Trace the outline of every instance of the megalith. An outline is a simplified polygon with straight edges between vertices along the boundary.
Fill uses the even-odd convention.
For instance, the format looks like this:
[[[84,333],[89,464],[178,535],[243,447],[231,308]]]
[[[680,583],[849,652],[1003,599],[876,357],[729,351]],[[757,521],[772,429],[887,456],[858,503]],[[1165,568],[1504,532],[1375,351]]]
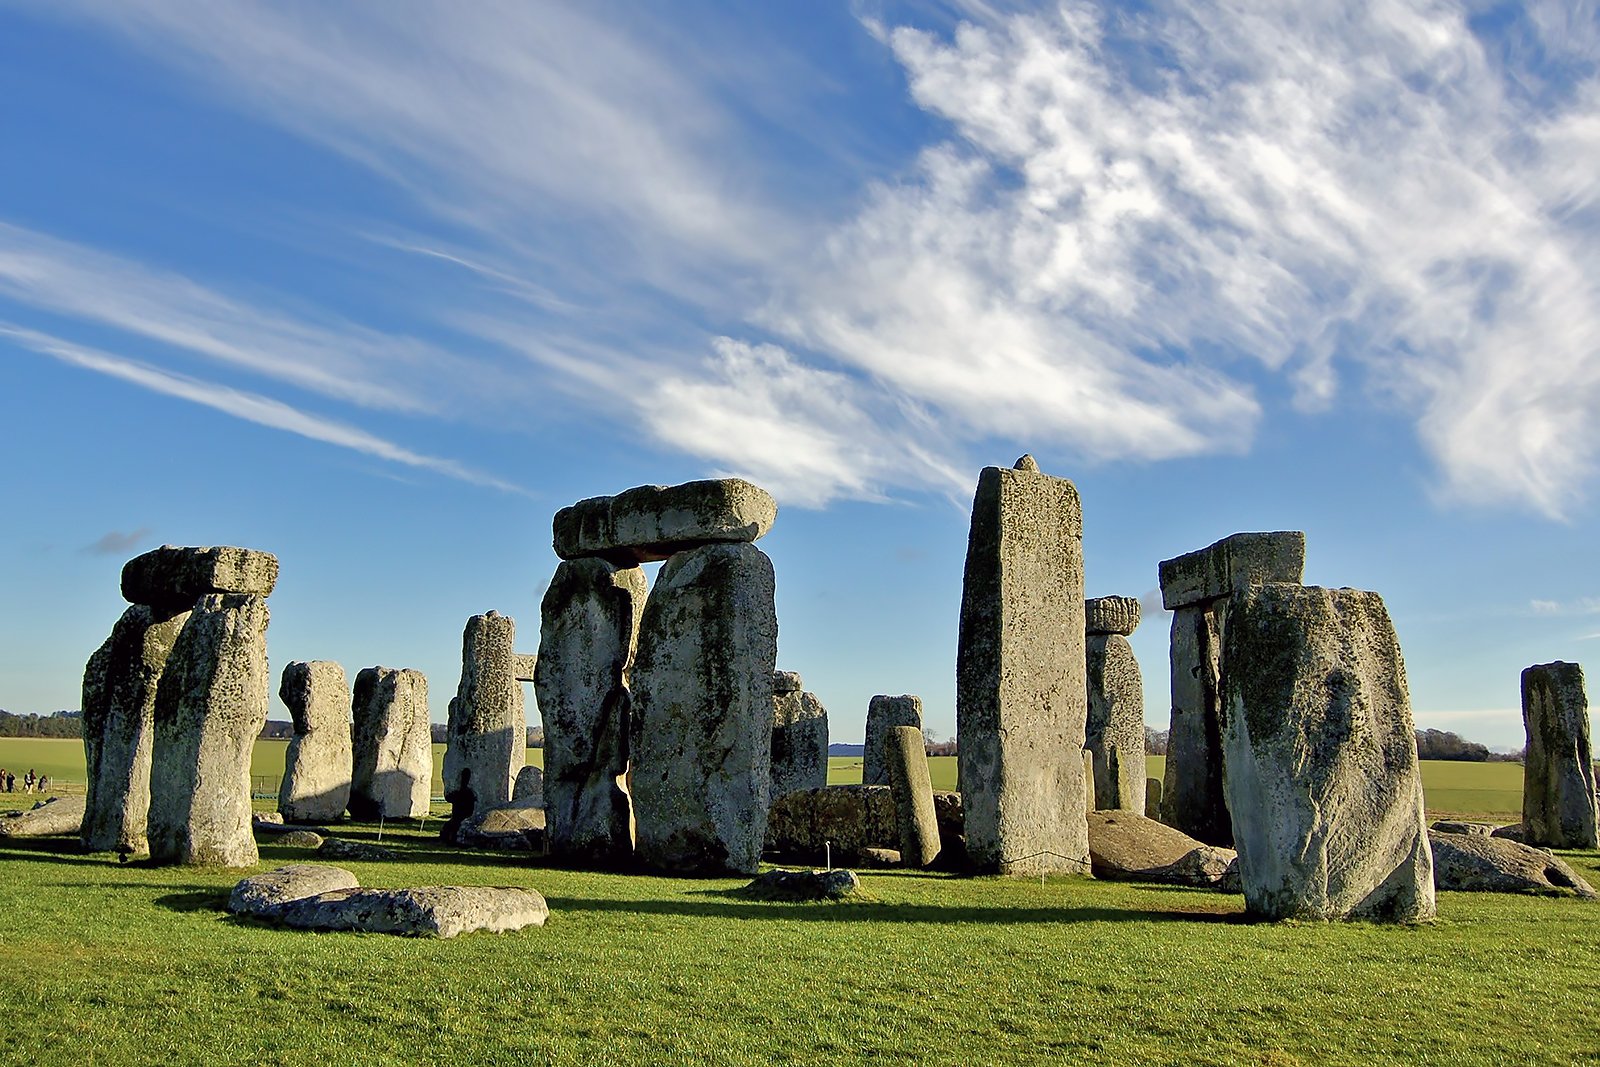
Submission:
[[[771,743],[770,795],[773,799],[796,790],[825,787],[827,783],[829,734],[827,710],[815,695],[803,690],[801,677],[797,672],[777,671],[773,677],[774,692]]]
[[[253,593],[207,593],[199,597],[174,641],[156,690],[148,831],[150,855],[154,862],[239,868],[256,864],[258,855],[251,828],[252,811],[250,769],[253,746],[266,720],[269,682],[265,647],[269,615],[264,596]]]
[[[630,798],[623,784],[629,757],[629,729],[632,701],[629,684],[640,619],[646,599],[647,580],[642,569],[591,557],[565,561],[558,566],[542,601],[540,642],[534,674],[535,691],[543,724],[544,796],[547,847],[551,856],[583,861],[616,862],[632,855]]]
[[[1433,868],[1424,819],[1422,787],[1405,673],[1398,640],[1382,600],[1375,592],[1266,583],[1237,591],[1229,599],[1222,657],[1225,661],[1223,742],[1226,790],[1248,913],[1270,919],[1425,921],[1435,916]]]
[[[778,505],[768,492],[740,478],[692,481],[674,486],[640,486],[616,495],[590,498],[558,511],[553,520],[553,548],[564,561],[597,556],[624,567],[666,559],[678,551],[711,543],[753,542],[771,529]]]
[[[1143,684],[1139,665],[1127,638],[1137,627],[1141,615],[1138,599],[1112,596],[1086,601],[1086,646],[1087,712],[1085,748],[1092,756],[1094,805],[1097,809],[1128,810],[1142,815],[1145,811],[1146,773]]]
[[[429,811],[432,773],[432,745],[426,677],[420,671],[379,666],[361,669],[355,679],[352,703],[354,722],[352,782],[348,808],[353,818],[370,821],[386,818],[418,818]]]
[[[526,762],[527,723],[522,686],[516,675],[523,659],[515,650],[515,621],[492,611],[471,617],[464,627],[461,677],[457,694],[448,704],[447,746],[443,762],[444,797],[452,806],[450,822],[457,825],[474,813],[504,806],[510,800],[514,779]]]
[[[923,721],[923,707],[920,697],[913,695],[880,695],[871,698],[866,719],[863,752],[863,785],[890,785],[885,746],[890,730],[900,726],[914,726],[921,730]]]
[[[1521,699],[1527,742],[1524,763],[1523,820],[1524,841],[1530,845],[1569,849],[1597,849],[1597,811],[1589,713],[1581,665],[1559,661],[1529,667],[1521,673]]]
[[[1221,696],[1225,674],[1222,655],[1228,598],[1234,591],[1265,583],[1300,583],[1304,571],[1305,540],[1303,532],[1239,532],[1199,550],[1159,563],[1159,575],[1164,607],[1173,612],[1170,641],[1171,713],[1160,820],[1209,845],[1231,847],[1233,836],[1223,788],[1223,754],[1221,742]]]
[[[317,823],[337,820],[344,814],[350,798],[352,765],[351,694],[342,665],[331,661],[297,661],[289,663],[282,672],[279,695],[292,717],[293,734],[286,751],[284,776],[280,785],[278,809],[289,823]]]
[[[899,835],[899,849],[904,865],[919,869],[930,867],[938,857],[941,844],[923,733],[919,727],[896,726],[889,729],[884,746]]]
[[[767,819],[777,628],[773,566],[766,555],[749,543],[715,543],[675,553],[663,566],[644,608],[633,675],[632,781],[638,858],[647,866],[664,871],[754,873],[758,868]]]
[[[1031,456],[1023,456],[1012,469],[984,467],[975,493],[964,576],[957,658],[957,722],[959,770],[968,857],[978,870],[1014,875],[1089,872],[1083,747],[1087,714],[1081,504],[1073,482],[1041,473]]]

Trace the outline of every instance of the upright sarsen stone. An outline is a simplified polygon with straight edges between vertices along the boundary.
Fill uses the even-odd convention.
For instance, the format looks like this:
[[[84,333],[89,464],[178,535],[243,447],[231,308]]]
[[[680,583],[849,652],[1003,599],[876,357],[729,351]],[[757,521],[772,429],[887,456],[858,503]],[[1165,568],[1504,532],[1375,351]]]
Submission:
[[[630,798],[621,783],[629,760],[628,738],[632,703],[629,684],[639,624],[647,593],[647,578],[638,566],[619,567],[596,557],[563,562],[558,566],[542,601],[540,641],[534,683],[544,731],[544,798],[547,848],[552,856],[606,862],[623,860],[632,854]]]
[[[964,578],[957,666],[958,754],[968,856],[978,869],[1010,874],[1089,871],[1083,750],[1086,718],[1085,639],[1081,509],[1077,490],[1070,481],[1041,474],[1031,457],[1024,456],[1014,469],[988,467],[981,472],[975,497]]]
[[[1086,639],[1087,712],[1085,750],[1092,755],[1095,808],[1145,812],[1146,772],[1142,676],[1130,643],[1120,634],[1090,633]]]
[[[1572,849],[1597,849],[1597,814],[1589,712],[1581,665],[1558,661],[1526,668],[1521,675],[1521,699],[1527,742],[1524,764],[1523,817],[1524,840],[1530,845]]]
[[[280,787],[278,809],[288,822],[317,823],[340,819],[348,805],[351,788],[352,762],[351,696],[342,665],[329,661],[293,662],[287,665],[282,673],[279,695],[291,715],[294,733],[287,747],[284,774]]]
[[[264,598],[253,594],[207,594],[200,597],[175,640],[157,686],[148,833],[152,861],[206,866],[239,867],[255,865],[259,856],[252,833],[250,765],[254,744],[266,720],[269,683],[265,639],[269,616]]]
[[[866,720],[863,753],[863,785],[889,785],[890,781],[885,749],[889,731],[896,727],[911,726],[921,729],[923,722],[923,709],[920,697],[912,695],[876,695],[871,698]]]
[[[1356,590],[1269,584],[1237,591],[1229,600],[1223,655],[1226,661],[1224,740],[1226,788],[1248,911],[1270,919],[1367,919],[1407,922],[1428,920],[1436,914],[1432,862],[1424,820],[1422,787],[1405,674],[1397,637],[1380,596]]]
[[[758,868],[767,818],[777,627],[773,568],[765,554],[750,544],[715,544],[677,553],[663,567],[645,606],[633,674],[633,790],[638,856],[647,866],[666,871],[754,873]]]
[[[820,788],[827,785],[829,731],[827,711],[816,696],[801,689],[799,674],[780,671],[774,673],[773,721],[771,739],[771,799],[798,790]]]
[[[354,721],[353,764],[349,812],[354,818],[372,821],[380,818],[416,818],[428,813],[431,792],[432,758],[427,682],[420,670],[368,667],[357,673],[352,702]]]
[[[899,849],[904,865],[919,869],[932,865],[939,855],[941,842],[923,734],[919,727],[897,726],[889,730],[884,745],[897,821]]]
[[[477,812],[503,806],[510,801],[514,779],[526,762],[527,723],[522,687],[516,675],[523,659],[515,651],[515,621],[494,611],[469,618],[463,633],[462,672],[457,694],[448,707],[447,746],[443,764],[444,796],[452,805],[451,820],[457,823]]]

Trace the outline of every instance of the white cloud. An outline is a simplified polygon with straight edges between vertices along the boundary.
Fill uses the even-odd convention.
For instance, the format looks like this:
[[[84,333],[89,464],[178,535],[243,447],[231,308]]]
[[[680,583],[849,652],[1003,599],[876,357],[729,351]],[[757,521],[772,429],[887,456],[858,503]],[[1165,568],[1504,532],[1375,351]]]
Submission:
[[[1565,601],[1535,598],[1529,601],[1529,610],[1533,615],[1558,617],[1600,614],[1600,597],[1587,596]]]

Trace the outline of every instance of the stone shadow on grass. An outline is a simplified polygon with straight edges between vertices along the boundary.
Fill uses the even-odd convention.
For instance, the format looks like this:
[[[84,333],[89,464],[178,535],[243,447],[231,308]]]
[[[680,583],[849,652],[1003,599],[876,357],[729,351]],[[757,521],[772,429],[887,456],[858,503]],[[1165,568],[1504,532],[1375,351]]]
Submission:
[[[153,899],[153,904],[168,910],[183,913],[202,911],[211,911],[225,915],[231,887],[220,888],[210,886],[194,885],[170,887],[183,891],[169,893]]]
[[[1141,910],[1106,907],[1029,907],[1021,908],[893,904],[872,900],[813,901],[762,901],[750,899],[739,889],[693,891],[690,895],[707,899],[691,900],[625,900],[619,899],[545,896],[552,912],[621,912],[715,918],[770,919],[834,922],[867,922],[1023,924],[1097,922],[1173,922],[1247,924],[1252,921],[1241,910],[1163,909]]]
[[[116,853],[86,853],[78,837],[53,836],[32,838],[10,838],[0,839],[0,861],[9,858],[25,859],[34,862],[52,862],[78,865],[116,862]],[[7,853],[26,853],[8,858]]]

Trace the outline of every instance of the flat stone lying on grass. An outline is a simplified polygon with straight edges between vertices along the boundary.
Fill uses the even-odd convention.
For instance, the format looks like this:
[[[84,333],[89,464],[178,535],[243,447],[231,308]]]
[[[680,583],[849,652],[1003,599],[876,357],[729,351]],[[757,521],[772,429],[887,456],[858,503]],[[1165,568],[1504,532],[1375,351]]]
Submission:
[[[386,933],[397,935],[448,938],[478,930],[505,932],[545,923],[549,908],[542,895],[526,889],[470,886],[444,886],[392,889],[361,889],[351,873],[338,868],[303,865],[257,875],[238,884],[230,898],[228,910],[302,929]],[[304,890],[320,883],[330,883],[309,893]]]
[[[130,603],[148,605],[171,612],[188,609],[201,596],[209,594],[247,594],[264,597],[271,594],[278,576],[279,564],[275,556],[266,552],[230,546],[204,547],[178,547],[165,545],[135,557],[125,564],[121,576],[122,594]]]
[[[759,876],[742,890],[747,895],[761,899],[782,900],[840,900],[859,892],[860,886],[859,879],[853,871],[845,869],[803,871],[773,870]]]
[[[455,833],[455,843],[461,847],[543,852],[545,848],[546,824],[546,811],[536,804],[526,801],[519,804],[511,804],[475,814],[464,821]]]
[[[903,863],[903,854],[900,850],[885,848],[867,848],[862,850],[851,860],[855,865],[866,868],[883,869],[899,868]]]
[[[269,826],[284,826],[286,821],[284,815],[280,812],[257,812],[252,815],[252,823],[254,827]]]
[[[318,832],[312,830],[297,828],[291,828],[276,837],[273,843],[279,846],[312,849],[319,849],[325,842],[325,838]]]
[[[1513,841],[1480,835],[1432,832],[1429,836],[1433,859],[1435,887],[1440,890],[1496,892],[1575,896],[1594,900],[1595,890],[1563,860],[1543,850]]]
[[[359,860],[386,861],[398,859],[398,854],[392,850],[379,845],[339,838],[327,838],[318,850],[318,854],[326,858]]]
[[[1490,832],[1490,837],[1524,843],[1524,829],[1522,823],[1516,823],[1497,827]]]
[[[0,837],[22,838],[80,833],[85,813],[85,798],[81,796],[51,798],[38,804],[32,809],[19,814],[0,817]]]
[[[1487,837],[1492,835],[1497,828],[1497,824],[1458,820],[1440,819],[1431,824],[1430,828],[1431,832],[1450,834],[1470,834]]]
[[[1133,812],[1102,809],[1088,814],[1090,852],[1094,875],[1101,878],[1209,888],[1224,888],[1229,871],[1237,861],[1237,854],[1231,849],[1209,846],[1173,828]]]
[[[260,916],[266,914],[270,909],[288,901],[313,896],[325,892],[359,887],[359,881],[352,872],[335,866],[318,864],[295,864],[281,867],[242,879],[232,890],[227,907],[231,913]]]
[[[557,512],[553,520],[553,544],[556,554],[565,560],[597,556],[623,566],[665,560],[677,551],[717,542],[753,542],[772,529],[778,506],[770,494],[750,482],[734,478],[696,481],[673,486],[639,486],[613,496],[588,498]]]

